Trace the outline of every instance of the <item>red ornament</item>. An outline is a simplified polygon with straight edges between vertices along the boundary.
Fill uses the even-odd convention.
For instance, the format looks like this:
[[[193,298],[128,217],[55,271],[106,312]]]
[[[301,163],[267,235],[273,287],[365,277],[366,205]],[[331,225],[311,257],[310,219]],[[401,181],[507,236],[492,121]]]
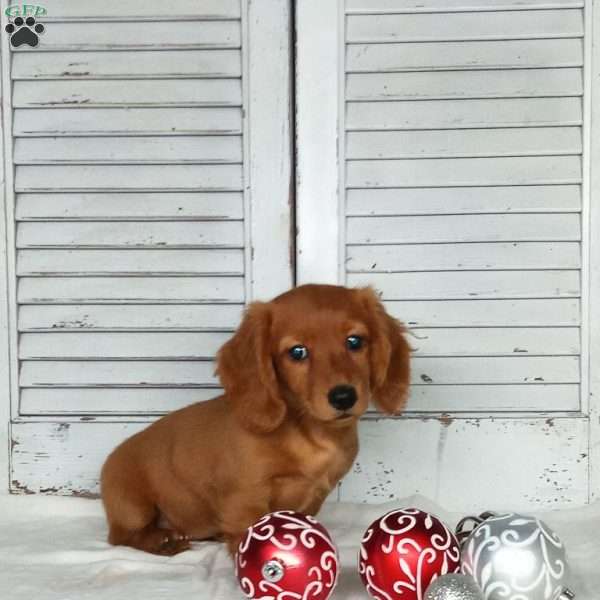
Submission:
[[[339,566],[337,550],[325,528],[315,518],[292,511],[278,511],[264,516],[247,530],[245,538],[241,541],[236,557],[236,575],[241,587],[247,598],[269,600],[327,600],[336,586]]]
[[[408,508],[391,511],[371,524],[363,536],[359,558],[359,573],[368,593],[377,600],[422,600],[430,583],[439,576],[460,571],[460,547],[454,534],[435,516],[414,508]]]

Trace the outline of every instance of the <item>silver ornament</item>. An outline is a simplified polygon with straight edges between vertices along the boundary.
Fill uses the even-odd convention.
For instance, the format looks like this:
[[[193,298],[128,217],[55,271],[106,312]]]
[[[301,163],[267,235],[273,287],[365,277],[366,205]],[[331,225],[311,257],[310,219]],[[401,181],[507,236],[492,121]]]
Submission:
[[[565,587],[568,574],[568,567],[565,548],[555,532],[542,521],[536,518],[512,513],[488,518],[475,528],[464,543],[461,555],[461,568],[463,573],[472,575],[482,590],[486,600],[565,600],[574,598],[573,593]]]
[[[427,589],[424,600],[484,600],[483,593],[475,581],[472,576],[461,574],[446,574],[434,580]]]

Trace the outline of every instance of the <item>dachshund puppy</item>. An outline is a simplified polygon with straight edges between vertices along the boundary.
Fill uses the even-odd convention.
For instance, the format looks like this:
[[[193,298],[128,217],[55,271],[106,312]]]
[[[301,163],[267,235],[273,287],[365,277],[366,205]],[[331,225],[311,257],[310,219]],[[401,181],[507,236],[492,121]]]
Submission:
[[[332,490],[352,465],[358,450],[357,422],[372,400],[384,413],[397,414],[405,405],[409,383],[409,347],[403,335],[404,326],[387,314],[372,288],[352,289],[328,285],[304,285],[281,295],[269,303],[256,302],[250,305],[237,332],[217,353],[217,371],[225,391],[222,396],[175,411],[123,442],[107,459],[101,474],[102,497],[109,525],[109,542],[169,556],[189,548],[189,539],[218,538],[226,542],[233,555],[246,528],[267,512],[288,509],[314,515]]]

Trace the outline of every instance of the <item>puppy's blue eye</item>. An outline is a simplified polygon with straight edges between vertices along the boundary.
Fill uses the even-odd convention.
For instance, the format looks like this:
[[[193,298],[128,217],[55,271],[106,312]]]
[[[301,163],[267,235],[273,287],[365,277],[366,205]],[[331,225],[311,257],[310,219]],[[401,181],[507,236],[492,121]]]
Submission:
[[[293,360],[300,361],[305,360],[308,356],[308,349],[304,346],[298,345],[291,348],[288,352],[290,356]]]
[[[352,335],[347,337],[346,342],[348,349],[353,350],[358,350],[362,347],[363,343],[363,339],[359,336],[355,335]]]

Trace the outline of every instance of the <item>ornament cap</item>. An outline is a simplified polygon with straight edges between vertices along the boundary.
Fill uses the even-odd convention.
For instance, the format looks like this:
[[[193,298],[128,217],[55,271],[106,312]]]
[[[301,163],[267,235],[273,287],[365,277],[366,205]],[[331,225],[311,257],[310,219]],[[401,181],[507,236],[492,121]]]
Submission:
[[[270,560],[264,564],[261,571],[264,578],[271,583],[275,583],[279,581],[284,577],[285,571],[284,567],[279,561],[275,560]]]
[[[563,588],[559,595],[556,598],[556,600],[574,600],[576,596],[574,592],[567,588]]]

